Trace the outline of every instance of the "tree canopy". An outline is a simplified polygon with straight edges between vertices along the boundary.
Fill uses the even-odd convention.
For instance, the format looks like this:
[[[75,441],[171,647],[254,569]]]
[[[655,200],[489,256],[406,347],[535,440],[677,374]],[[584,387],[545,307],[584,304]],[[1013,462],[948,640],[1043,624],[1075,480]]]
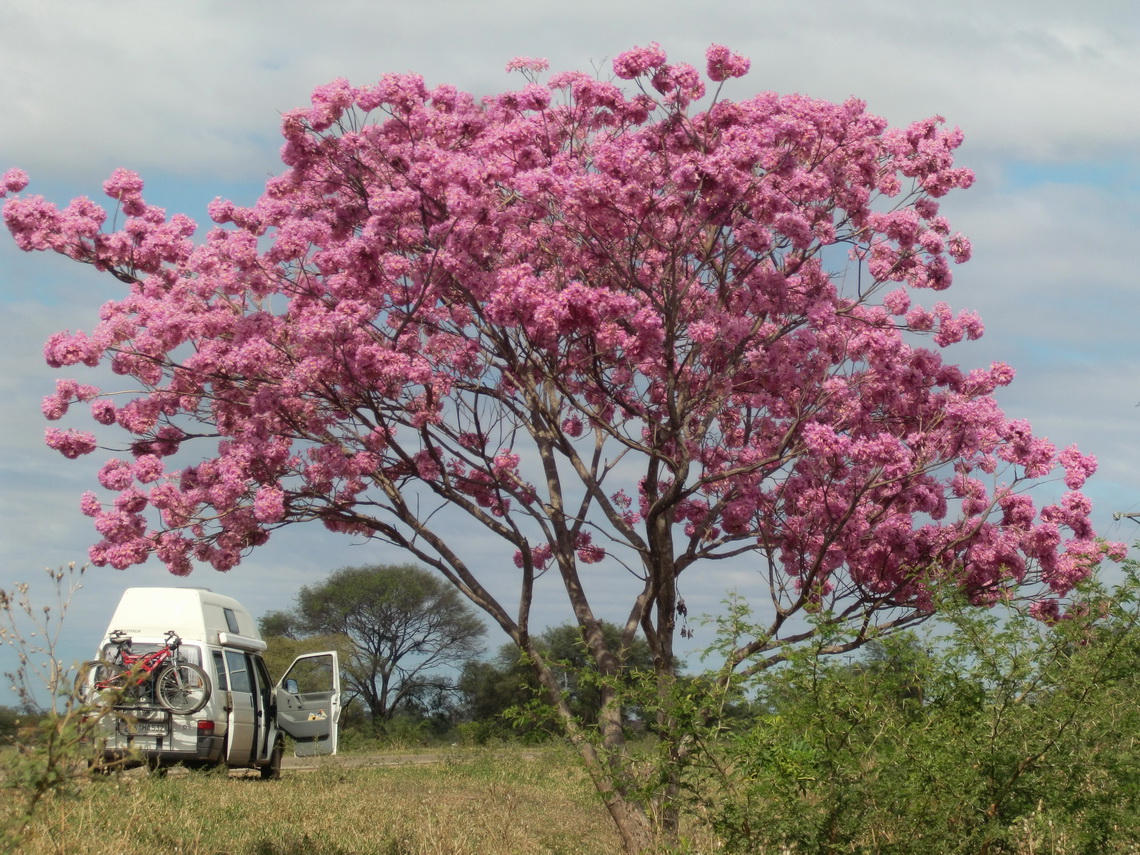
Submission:
[[[290,612],[271,612],[259,621],[263,634],[295,639],[310,636],[348,639],[349,655],[343,666],[351,694],[365,704],[375,724],[390,720],[398,711],[418,705],[431,706],[435,696],[453,691],[454,677],[440,669],[458,670],[479,652],[487,628],[455,589],[429,571],[410,565],[379,565],[342,568],[332,573],[323,583],[303,587],[297,595],[297,606]]]
[[[992,393],[1014,377],[1006,364],[965,371],[942,359],[943,349],[983,334],[981,319],[936,300],[972,248],[939,211],[939,198],[974,179],[952,159],[963,135],[937,117],[894,129],[855,99],[840,104],[768,92],[738,102],[722,97],[721,85],[748,72],[748,60],[716,44],[708,50],[705,76],[651,44],[617,56],[613,82],[573,71],[548,75],[544,61],[517,58],[507,67],[526,78],[522,88],[481,99],[412,74],[390,74],[368,87],[336,79],[282,119],[284,170],[251,208],[218,199],[208,209],[215,224],[197,244],[192,220],[146,204],[140,177],[120,169],[104,185],[123,227],[107,231],[107,211],[83,197],[62,208],[29,194],[7,201],[3,217],[20,248],[56,251],[114,275],[127,293],[104,307],[94,331],[58,333],[44,349],[51,366],[109,363],[142,390],[126,402],[67,378],[43,404],[48,418],[61,419],[73,402],[89,402],[94,420],[126,431],[130,453],[107,461],[98,478],[110,501],[88,492],[81,501],[102,539],[90,550],[93,562],[126,568],[155,554],[180,576],[200,561],[226,571],[281,526],[306,521],[404,550],[439,573],[495,621],[530,658],[632,851],[647,844],[646,817],[620,763],[623,730],[616,690],[600,694],[600,753],[562,700],[556,676],[536,654],[529,621],[541,577],[554,575],[601,675],[614,675],[638,633],[648,642],[663,691],[674,681],[680,586],[718,587],[717,564],[745,561],[768,585],[767,617],[728,657],[744,671],[777,663],[806,633],[796,616],[810,610],[856,630],[848,645],[928,617],[938,584],[957,586],[982,605],[1025,583],[1061,596],[1102,557],[1080,488],[1096,462],[1072,446],[1061,451],[998,408]],[[491,536],[517,571],[509,598],[496,594],[473,562],[460,518]],[[598,610],[616,576],[633,580],[616,646],[603,636]],[[46,441],[68,457],[93,452],[97,440],[84,430],[49,428]],[[1039,507],[1026,489],[1057,471],[1069,491]],[[21,192],[28,177],[12,169],[2,188]]]

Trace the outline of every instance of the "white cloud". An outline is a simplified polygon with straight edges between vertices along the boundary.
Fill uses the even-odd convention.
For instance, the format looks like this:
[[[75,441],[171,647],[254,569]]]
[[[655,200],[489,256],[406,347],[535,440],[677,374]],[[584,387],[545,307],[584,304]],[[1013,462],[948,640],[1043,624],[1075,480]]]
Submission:
[[[57,174],[102,173],[117,165],[229,178],[272,169],[277,112],[304,104],[311,87],[339,75],[365,83],[388,71],[420,71],[432,82],[450,82],[481,93],[512,86],[502,67],[516,53],[550,56],[554,67],[585,68],[637,43],[659,40],[675,57],[701,65],[706,44],[719,40],[753,57],[753,73],[732,90],[736,98],[758,89],[794,90],[835,100],[858,95],[896,124],[940,111],[995,153],[1033,158],[1093,157],[1130,148],[1140,134],[1140,113],[1133,108],[1140,61],[1133,47],[1140,27],[1128,3],[1056,4],[971,1],[950,6],[901,2],[811,4],[748,0],[709,4],[583,1],[568,7],[563,3],[368,2],[352,0],[318,6],[302,1],[174,4],[127,0],[94,4],[81,0],[14,0],[0,7],[0,29],[13,34],[0,61],[1,153],[4,159]]]

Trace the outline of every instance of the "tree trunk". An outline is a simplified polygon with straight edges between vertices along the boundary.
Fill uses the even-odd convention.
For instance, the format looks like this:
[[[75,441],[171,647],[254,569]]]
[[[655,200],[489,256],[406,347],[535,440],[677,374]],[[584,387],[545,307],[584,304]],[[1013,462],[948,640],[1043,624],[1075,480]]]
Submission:
[[[623,855],[644,855],[658,851],[661,835],[643,806],[626,797],[621,788],[622,777],[629,771],[615,767],[621,764],[620,756],[624,747],[624,734],[620,722],[620,714],[602,704],[599,723],[603,732],[604,749],[611,757],[607,758],[600,755],[597,745],[584,733],[564,699],[557,678],[533,648],[528,653],[537,677],[546,690],[559,716],[568,738],[578,751],[584,762],[587,772],[609,813],[621,838]]]
[[[614,776],[603,759],[599,757],[595,745],[579,732],[570,735],[585,763],[586,768],[610,815],[621,838],[623,855],[646,855],[658,850],[659,837],[650,818],[643,807],[626,798],[614,785]]]
[[[628,803],[625,799],[615,795],[612,799],[605,799],[605,803],[622,840],[623,854],[628,855],[645,855],[656,851],[656,838],[648,818],[644,811]]]

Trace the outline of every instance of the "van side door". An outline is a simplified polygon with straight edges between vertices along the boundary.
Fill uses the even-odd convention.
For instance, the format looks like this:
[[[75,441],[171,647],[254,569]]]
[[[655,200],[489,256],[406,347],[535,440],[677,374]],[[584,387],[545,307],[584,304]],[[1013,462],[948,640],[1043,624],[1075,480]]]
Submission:
[[[338,655],[335,650],[298,656],[276,686],[277,725],[295,739],[295,756],[309,756],[336,753],[341,699],[341,692]]]
[[[237,767],[248,765],[254,756],[257,727],[253,680],[247,656],[243,651],[224,648],[222,652],[228,674],[228,686],[226,710],[227,715],[226,764]]]

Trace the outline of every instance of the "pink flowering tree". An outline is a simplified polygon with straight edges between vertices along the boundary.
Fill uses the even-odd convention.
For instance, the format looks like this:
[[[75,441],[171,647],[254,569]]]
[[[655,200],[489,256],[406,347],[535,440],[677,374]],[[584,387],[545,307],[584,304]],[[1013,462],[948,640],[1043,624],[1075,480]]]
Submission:
[[[952,158],[962,136],[935,118],[895,130],[854,100],[839,104],[767,93],[737,103],[720,97],[721,84],[748,71],[747,59],[713,45],[705,76],[651,44],[615,59],[616,84],[573,72],[546,76],[542,60],[512,60],[526,85],[480,102],[448,85],[428,89],[418,75],[391,75],[360,89],[341,79],[314,91],[312,105],[283,117],[285,170],[248,209],[218,199],[209,209],[215,225],[196,243],[194,222],[146,204],[138,176],[121,169],[104,185],[123,227],[109,231],[105,209],[83,197],[60,209],[34,195],[6,202],[4,220],[21,249],[56,251],[115,276],[125,295],[104,307],[93,331],[58,333],[45,347],[51,366],[109,364],[140,390],[128,399],[64,379],[43,406],[51,420],[84,401],[98,424],[117,425],[130,437],[81,502],[100,536],[91,561],[124,569],[156,555],[178,576],[200,561],[226,571],[283,526],[303,521],[403,549],[440,573],[502,628],[530,659],[632,853],[653,842],[653,816],[672,824],[676,778],[641,789],[625,748],[619,679],[603,688],[596,732],[576,722],[534,640],[531,613],[541,577],[556,578],[602,678],[616,676],[636,635],[648,641],[662,698],[675,679],[682,588],[724,590],[716,568],[748,566],[767,583],[769,619],[728,656],[739,672],[768,667],[819,627],[850,629],[839,650],[930,616],[936,588],[949,584],[982,605],[1033,585],[1045,613],[1102,558],[1080,487],[1096,462],[1073,448],[1061,451],[1000,411],[991,394],[1014,376],[1005,364],[967,372],[943,361],[942,349],[982,334],[980,318],[925,297],[950,286],[952,264],[967,260],[971,245],[940,216],[938,199],[973,180]],[[496,596],[467,551],[461,516],[491,536],[515,562],[511,599]],[[617,647],[602,635],[598,601],[618,576],[633,582]],[[93,434],[50,428],[46,442],[70,458],[96,450]],[[684,743],[666,709],[655,727],[674,766],[683,759]],[[1069,488],[1057,502],[1038,507],[1026,488],[1054,474]],[[16,169],[3,176],[4,190],[21,192],[28,180]]]

